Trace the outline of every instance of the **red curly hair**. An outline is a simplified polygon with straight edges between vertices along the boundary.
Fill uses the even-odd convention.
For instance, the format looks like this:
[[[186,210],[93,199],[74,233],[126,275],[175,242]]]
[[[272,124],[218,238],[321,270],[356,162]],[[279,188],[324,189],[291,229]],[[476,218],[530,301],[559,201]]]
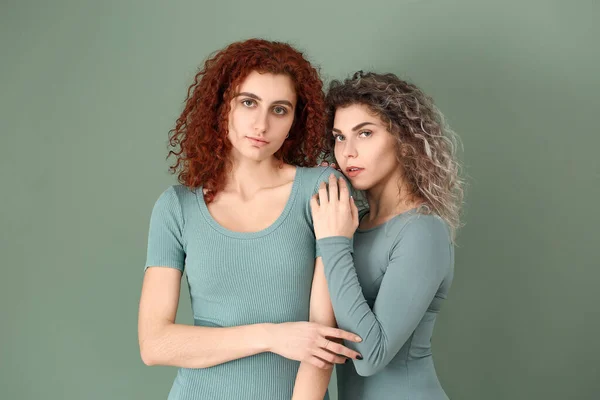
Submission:
[[[206,190],[205,201],[210,203],[219,191],[224,189],[226,172],[233,166],[229,156],[232,146],[228,138],[228,117],[230,110],[230,102],[234,95],[234,91],[253,70],[261,73],[284,74],[290,77],[294,83],[297,96],[297,105],[289,137],[274,155],[280,162],[301,166],[314,166],[325,145],[326,115],[322,82],[317,71],[304,57],[302,53],[288,44],[258,39],[232,43],[209,58],[195,77],[194,83],[189,87],[185,107],[174,128],[169,133],[169,157],[174,154],[176,161],[169,169],[172,174],[178,173],[178,182],[192,189],[202,186]]]

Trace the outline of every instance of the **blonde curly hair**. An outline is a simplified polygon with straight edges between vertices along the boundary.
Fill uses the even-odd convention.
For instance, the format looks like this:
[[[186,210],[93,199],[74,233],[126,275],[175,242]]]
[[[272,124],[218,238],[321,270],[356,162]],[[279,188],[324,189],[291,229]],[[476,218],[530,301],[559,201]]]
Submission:
[[[400,79],[394,74],[381,74],[358,71],[350,78],[343,81],[334,80],[330,84],[326,100],[328,119],[328,131],[332,129],[336,109],[356,104],[365,105],[387,125],[387,130],[397,138],[397,159],[403,170],[403,178],[411,196],[422,201],[423,205],[418,210],[423,213],[434,213],[446,221],[450,228],[452,240],[455,240],[457,230],[461,225],[460,217],[464,194],[464,181],[461,176],[461,166],[456,154],[460,143],[458,136],[446,123],[443,115],[434,104],[432,99],[416,86]],[[335,141],[333,135],[328,134],[324,158],[335,161],[334,151]]]

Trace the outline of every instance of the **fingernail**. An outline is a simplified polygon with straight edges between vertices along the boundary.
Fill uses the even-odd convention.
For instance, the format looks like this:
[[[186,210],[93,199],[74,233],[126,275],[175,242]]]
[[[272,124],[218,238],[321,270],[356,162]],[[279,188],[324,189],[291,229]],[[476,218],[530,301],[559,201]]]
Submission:
[[[358,336],[355,337],[355,338],[357,342],[361,342],[362,340],[362,338]]]
[[[360,360],[364,360],[363,359],[362,355],[357,355],[356,359]]]

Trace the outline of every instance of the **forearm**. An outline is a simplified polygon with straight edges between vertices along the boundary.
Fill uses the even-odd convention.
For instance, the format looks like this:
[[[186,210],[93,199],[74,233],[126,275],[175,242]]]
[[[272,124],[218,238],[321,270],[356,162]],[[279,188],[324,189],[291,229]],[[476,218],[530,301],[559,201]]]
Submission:
[[[350,249],[349,240],[341,237],[329,237],[318,241],[322,251],[329,292],[339,328],[351,330],[364,339],[360,344],[353,344],[353,348],[357,349],[363,356],[373,353],[374,348],[379,350],[386,345],[386,336],[382,331],[382,326],[365,299],[354,265],[354,261]]]
[[[372,309],[365,299],[356,271],[348,240],[343,238],[331,237],[318,242],[322,252],[329,289],[338,324],[343,329],[351,330],[363,338],[363,342],[352,345],[363,355],[364,360],[355,362],[355,368],[360,375],[366,376],[371,375],[384,368],[406,342],[421,320],[441,283],[448,261],[448,246],[441,246],[430,238],[429,231],[405,238],[404,246],[395,246],[380,285],[378,294]]]
[[[325,369],[318,368],[310,363],[302,362],[300,365],[296,379],[294,389],[292,400],[323,400],[326,393],[333,369],[333,365],[331,368]]]
[[[322,366],[327,365],[327,368],[320,368],[307,362],[302,362],[299,368],[296,378],[292,400],[323,400],[325,393],[326,393],[334,366],[322,360],[323,362]],[[318,257],[315,263],[315,270],[311,289],[310,312],[309,320],[326,326],[337,327],[327,288],[322,258]]]
[[[237,359],[254,355],[262,352],[269,351],[269,324],[259,324],[222,328],[193,326],[170,323],[157,328],[140,343],[140,347],[144,363],[148,365],[160,365],[190,368],[206,368]]]

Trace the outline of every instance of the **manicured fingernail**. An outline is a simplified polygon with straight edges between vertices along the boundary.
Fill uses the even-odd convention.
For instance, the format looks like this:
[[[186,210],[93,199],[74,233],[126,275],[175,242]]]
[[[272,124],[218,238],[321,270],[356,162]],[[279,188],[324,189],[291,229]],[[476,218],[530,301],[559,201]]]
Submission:
[[[356,359],[360,360],[364,360],[363,359],[362,355],[357,355]]]
[[[361,342],[362,340],[362,338],[358,336],[355,337],[355,338],[357,342]]]

